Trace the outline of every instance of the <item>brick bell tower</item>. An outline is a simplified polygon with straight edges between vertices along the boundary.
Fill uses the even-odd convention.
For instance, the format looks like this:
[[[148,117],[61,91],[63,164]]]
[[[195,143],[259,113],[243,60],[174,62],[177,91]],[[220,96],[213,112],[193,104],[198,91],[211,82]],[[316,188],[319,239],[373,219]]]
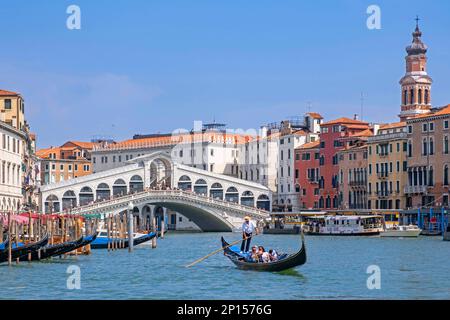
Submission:
[[[402,92],[401,112],[399,116],[402,121],[414,116],[430,112],[431,107],[431,90],[432,80],[427,73],[427,57],[426,55],[428,48],[421,40],[422,33],[419,27],[419,19],[417,16],[416,21],[416,28],[412,35],[413,35],[413,43],[406,48],[407,53],[406,60],[406,74],[400,81]]]

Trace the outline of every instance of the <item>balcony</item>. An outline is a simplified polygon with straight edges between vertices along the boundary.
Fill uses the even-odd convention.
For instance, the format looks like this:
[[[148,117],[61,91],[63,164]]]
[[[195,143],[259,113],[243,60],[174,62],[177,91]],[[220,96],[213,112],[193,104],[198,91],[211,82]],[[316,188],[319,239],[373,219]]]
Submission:
[[[312,184],[317,184],[320,182],[315,178],[308,178],[308,182]]]
[[[389,173],[387,172],[385,172],[381,171],[383,172],[378,172],[377,175],[378,179],[387,179],[389,177]]]
[[[366,187],[367,182],[364,180],[352,180],[350,181],[349,181],[348,185],[351,187]]]
[[[380,191],[376,192],[376,195],[380,198],[386,198],[392,195],[392,192],[388,191]]]
[[[379,155],[379,157],[386,157],[390,154],[387,152],[381,152],[377,155]]]
[[[423,185],[418,185],[420,186],[406,186],[404,190],[404,193],[407,194],[416,194],[427,193],[427,186]]]

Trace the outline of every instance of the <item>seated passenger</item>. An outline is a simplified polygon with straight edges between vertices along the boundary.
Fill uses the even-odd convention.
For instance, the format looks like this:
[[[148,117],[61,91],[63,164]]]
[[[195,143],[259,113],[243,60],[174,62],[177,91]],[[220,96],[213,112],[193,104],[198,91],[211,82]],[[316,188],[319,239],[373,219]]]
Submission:
[[[246,259],[248,263],[249,262],[259,262],[259,258],[257,248],[257,246],[253,246]]]
[[[270,262],[270,256],[268,252],[266,252],[264,247],[263,246],[259,246],[258,257],[259,255],[260,262],[266,263]]]
[[[277,261],[278,259],[278,255],[276,251],[272,249],[270,249],[269,252],[270,261]]]

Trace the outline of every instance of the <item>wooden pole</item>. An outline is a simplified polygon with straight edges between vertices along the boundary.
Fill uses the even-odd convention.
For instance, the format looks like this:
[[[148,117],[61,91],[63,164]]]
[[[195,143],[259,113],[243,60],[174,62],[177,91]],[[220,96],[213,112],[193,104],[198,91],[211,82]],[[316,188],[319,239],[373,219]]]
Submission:
[[[157,246],[157,242],[158,232],[156,224],[156,219],[153,215],[152,220],[152,229],[154,233],[155,231],[155,237],[153,237],[152,242],[152,248],[156,248]]]
[[[132,252],[134,247],[133,238],[133,229],[134,223],[133,214],[133,210],[127,210],[128,216],[128,250],[130,253]]]
[[[108,252],[110,251],[111,247],[111,231],[110,233],[111,225],[110,216],[106,217],[105,216],[105,221],[107,228],[107,237],[108,241],[107,242],[107,246]]]
[[[12,239],[11,235],[12,229],[11,217],[11,213],[12,212],[8,211],[8,265],[10,265],[11,267],[12,261]]]

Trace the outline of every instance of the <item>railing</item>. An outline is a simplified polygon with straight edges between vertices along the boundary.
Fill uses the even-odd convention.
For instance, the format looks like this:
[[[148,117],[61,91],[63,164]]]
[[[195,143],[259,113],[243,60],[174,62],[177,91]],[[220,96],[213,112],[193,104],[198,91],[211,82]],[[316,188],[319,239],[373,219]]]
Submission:
[[[418,185],[420,186],[406,186],[404,190],[405,194],[423,193],[426,193],[427,191],[427,186],[423,185]]]
[[[390,173],[386,172],[382,171],[384,172],[379,172],[377,173],[377,177],[380,179],[384,179],[388,178],[389,174]]]
[[[348,182],[349,186],[354,186],[365,187],[367,183],[367,181],[363,180],[352,180]]]
[[[195,193],[178,190],[146,190],[141,192],[130,194],[117,198],[84,206],[73,208],[69,213],[76,214],[80,214],[84,212],[93,212],[102,208],[103,207],[108,207],[120,205],[124,203],[135,202],[143,200],[149,196],[152,196],[156,198],[169,198],[167,199],[181,198],[199,202],[201,204],[210,204],[218,206],[222,208],[224,207],[233,210],[266,217],[269,212],[263,209],[253,207],[217,199],[214,199],[210,197],[199,195]]]
[[[392,194],[392,192],[388,191],[379,191],[375,193],[377,194],[376,195],[381,198],[385,198],[391,196]]]

